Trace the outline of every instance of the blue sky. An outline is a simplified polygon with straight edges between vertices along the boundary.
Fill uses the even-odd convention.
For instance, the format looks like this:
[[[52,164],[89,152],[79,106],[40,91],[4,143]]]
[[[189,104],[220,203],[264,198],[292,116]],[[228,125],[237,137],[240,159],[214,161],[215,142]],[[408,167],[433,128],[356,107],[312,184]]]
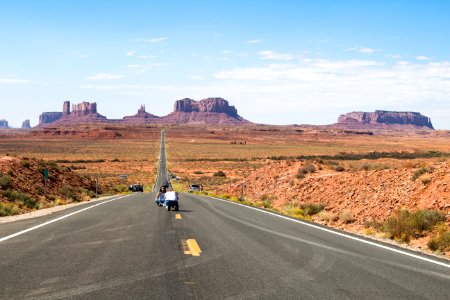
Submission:
[[[11,126],[18,126],[27,118],[36,126],[40,112],[61,110],[63,101],[68,100],[74,103],[84,101],[97,102],[99,112],[109,118],[118,118],[136,113],[141,103],[145,104],[149,112],[159,115],[169,114],[175,100],[188,97],[198,100],[209,97],[223,97],[237,107],[240,115],[254,122],[277,124],[333,124],[341,113],[358,110],[371,111],[377,109],[421,112],[431,118],[436,128],[450,129],[450,1],[319,1],[229,1],[43,1],[0,1],[0,119],[7,119]]]

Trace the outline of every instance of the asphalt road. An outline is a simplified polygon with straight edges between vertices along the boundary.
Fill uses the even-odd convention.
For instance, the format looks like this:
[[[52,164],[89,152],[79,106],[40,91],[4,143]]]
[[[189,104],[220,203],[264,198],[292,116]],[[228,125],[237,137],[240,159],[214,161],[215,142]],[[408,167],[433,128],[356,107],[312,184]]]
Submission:
[[[229,202],[186,194],[180,194],[180,212],[168,211],[155,205],[153,192],[135,194],[73,208],[47,216],[0,225],[0,299],[59,299],[63,298],[86,299],[241,299],[450,299],[450,266],[447,262],[378,244],[372,244],[305,223]],[[167,178],[164,151],[161,157],[157,188]],[[56,221],[19,235],[7,238],[14,234],[52,220]]]

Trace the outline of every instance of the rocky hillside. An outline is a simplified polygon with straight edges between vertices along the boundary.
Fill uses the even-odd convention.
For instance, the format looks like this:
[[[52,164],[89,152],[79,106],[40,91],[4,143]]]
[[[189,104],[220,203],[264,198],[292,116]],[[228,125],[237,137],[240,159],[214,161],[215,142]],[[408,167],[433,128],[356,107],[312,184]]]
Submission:
[[[446,221],[442,228],[446,228],[445,242],[447,246],[447,255],[450,256],[449,240],[450,236],[450,168],[448,161],[435,161],[430,164],[424,165],[420,163],[387,161],[383,162],[361,162],[359,166],[351,165],[356,163],[304,161],[281,161],[277,162],[269,162],[246,177],[245,195],[247,200],[257,205],[276,209],[283,212],[288,212],[313,208],[325,209],[321,213],[311,216],[314,221],[337,228],[365,234],[376,231],[381,235],[389,219],[397,218],[400,211],[407,210],[412,213],[426,210],[441,215]],[[434,235],[429,230],[428,233],[412,233],[411,244],[419,248],[428,249],[427,244]],[[219,193],[235,196],[241,196],[241,182],[234,184],[222,187]],[[422,216],[431,214],[425,211]],[[390,238],[402,239],[403,236]],[[412,222],[418,222],[414,218]]]
[[[54,163],[34,159],[11,157],[0,157],[0,216],[19,214],[30,211],[73,202],[85,201],[95,196],[95,182],[88,178],[76,174],[68,168],[59,166]],[[48,177],[47,184],[45,184],[43,173],[46,168],[48,171]]]
[[[339,213],[345,209],[350,209],[356,218],[355,223],[362,225],[366,222],[374,219],[383,220],[397,211],[401,208],[418,209],[426,208],[445,211],[450,214],[450,168],[446,162],[437,164],[429,168],[429,172],[413,181],[414,174],[418,169],[401,168],[397,169],[383,169],[386,165],[374,170],[346,171],[329,170],[325,165],[313,164],[315,172],[298,175],[306,163],[281,161],[269,163],[256,171],[246,178],[246,194],[253,199],[260,199],[263,194],[275,196],[274,204],[279,207],[288,204],[298,205],[312,203],[323,203],[330,212]],[[226,190],[231,194],[240,195],[240,184]],[[369,164],[360,168],[372,168]]]
[[[396,124],[401,125],[411,125],[421,127],[433,128],[430,118],[424,116],[417,112],[406,112],[386,111],[378,110],[374,112],[353,112],[341,115],[338,119],[338,125],[350,126],[351,127],[367,125],[377,125],[381,124],[388,125]]]

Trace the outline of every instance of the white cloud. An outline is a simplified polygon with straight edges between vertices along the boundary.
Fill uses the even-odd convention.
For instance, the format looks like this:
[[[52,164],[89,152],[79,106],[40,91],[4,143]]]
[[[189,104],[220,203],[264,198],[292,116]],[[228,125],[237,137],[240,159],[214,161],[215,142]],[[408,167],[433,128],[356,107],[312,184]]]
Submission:
[[[11,78],[5,77],[7,78],[0,78],[0,84],[15,84],[30,83],[30,81],[28,80],[17,78]]]
[[[137,52],[132,50],[127,52],[126,51],[126,56],[134,56],[136,53]]]
[[[141,55],[139,56],[138,57],[138,58],[143,59],[150,59],[158,57],[154,55]]]
[[[366,47],[362,47],[358,50],[360,53],[364,53],[371,54],[377,50],[370,48]]]
[[[120,89],[120,86],[104,85],[83,85],[79,87],[85,89],[90,89],[107,90],[116,90]]]
[[[129,68],[142,68],[142,66],[137,64],[130,64],[126,66]]]
[[[416,59],[422,61],[427,61],[431,60],[431,58],[426,56],[417,56]]]
[[[401,58],[401,56],[397,54],[389,54],[385,56],[388,58],[397,59]]]
[[[285,53],[277,53],[273,51],[267,50],[263,51],[258,52],[258,56],[259,55],[261,59],[266,60],[291,60],[295,57],[291,54]]]
[[[123,75],[107,73],[98,73],[92,76],[86,77],[86,79],[93,80],[114,80],[123,78]]]
[[[264,67],[240,68],[222,71],[214,74],[215,77],[220,79],[243,80],[280,80],[284,79],[293,80],[299,80],[312,81],[327,80],[333,77],[355,74],[359,74],[362,69],[366,69],[371,67],[382,66],[384,63],[370,60],[336,60],[336,61],[320,59],[304,59],[303,61],[297,64],[273,64]]]
[[[363,54],[373,54],[375,52],[382,51],[382,49],[377,49],[366,47],[361,47],[357,46],[359,47],[354,47],[346,49],[346,51],[356,51]]]
[[[262,43],[263,41],[259,39],[254,39],[250,40],[247,40],[246,43],[249,44],[255,44]]]
[[[169,39],[166,37],[156,37],[158,38],[142,39],[136,39],[135,41],[139,42],[154,43],[160,43]]]
[[[450,91],[450,61],[427,63],[400,63],[388,64],[382,61],[362,60],[330,60],[306,59],[296,63],[287,63],[271,64],[259,67],[237,68],[225,70],[215,73],[214,77],[218,79],[215,92],[226,98],[243,100],[238,104],[243,116],[251,120],[281,124],[291,123],[322,124],[335,122],[339,112],[344,113],[348,111],[359,110],[370,111],[375,109],[425,111],[430,107],[438,108],[448,113],[450,109],[448,98]],[[440,118],[429,115],[438,128],[446,125],[438,125],[447,122],[445,118]],[[291,119],[289,121],[277,120],[275,115],[281,115]],[[325,119],[323,113],[324,109],[330,112]],[[272,111],[268,116],[267,111]]]
[[[89,56],[85,54],[81,54],[77,56],[80,57],[78,58],[84,59],[88,57]]]

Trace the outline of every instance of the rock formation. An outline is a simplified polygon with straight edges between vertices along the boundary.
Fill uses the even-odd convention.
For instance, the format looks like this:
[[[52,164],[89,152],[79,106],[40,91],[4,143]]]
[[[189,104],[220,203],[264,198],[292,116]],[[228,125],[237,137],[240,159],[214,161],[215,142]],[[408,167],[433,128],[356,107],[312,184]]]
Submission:
[[[236,109],[234,106],[230,106],[227,100],[220,98],[209,98],[199,101],[197,101],[187,98],[180,100],[176,101],[174,108],[174,112],[203,112],[220,113],[224,113],[231,117],[238,119],[242,118],[238,114]]]
[[[70,115],[70,101],[65,101],[63,105],[63,116]]]
[[[20,128],[25,129],[29,129],[31,128],[30,121],[28,118],[27,120],[26,120],[22,123],[22,127]]]
[[[147,124],[152,123],[150,124],[158,123],[159,117],[155,115],[148,113],[145,109],[145,105],[141,105],[140,109],[139,109],[137,114],[132,116],[127,116],[123,118],[122,122],[128,124]]]
[[[96,103],[82,102],[83,103],[76,104],[72,104],[72,110],[71,114],[69,111],[69,114],[75,117],[79,117],[84,116],[91,114],[97,114],[97,105]]]
[[[173,112],[166,116],[160,117],[147,112],[144,105],[141,106],[136,115],[123,117],[123,119],[109,120],[97,112],[97,103],[84,102],[77,104],[72,104],[68,101],[64,101],[62,112],[46,112],[40,115],[39,126],[44,126],[51,123],[62,124],[71,124],[104,122],[130,124],[214,124],[233,125],[251,123],[239,116],[236,108],[229,105],[228,101],[221,98],[209,98],[199,101],[197,101],[187,98],[175,102]]]
[[[58,120],[63,116],[62,112],[45,112],[41,114],[39,118],[39,125],[43,125],[52,123]]]
[[[95,103],[84,102],[77,104],[72,104],[72,112],[70,109],[70,101],[65,101],[63,105],[63,112],[48,112],[41,114],[39,124],[41,126],[48,124],[57,122],[58,123],[70,124],[81,123],[88,123],[101,122],[107,121],[107,118],[97,113],[97,104]]]
[[[374,112],[353,112],[341,115],[338,119],[338,125],[342,125],[347,126],[356,127],[360,125],[375,125],[382,124],[391,125],[395,124],[400,125],[412,125],[420,127],[427,127],[434,130],[430,118],[424,116],[417,112],[404,112],[388,111],[378,110]]]
[[[9,125],[7,120],[2,119],[1,121],[0,119],[0,128],[9,128]]]
[[[234,106],[230,106],[227,100],[220,98],[209,98],[198,101],[192,99],[186,98],[181,100],[175,101],[174,110],[171,114],[161,118],[163,123],[167,123],[184,124],[188,123],[209,124],[224,124],[228,125],[235,124],[250,123],[239,116],[235,107]]]

